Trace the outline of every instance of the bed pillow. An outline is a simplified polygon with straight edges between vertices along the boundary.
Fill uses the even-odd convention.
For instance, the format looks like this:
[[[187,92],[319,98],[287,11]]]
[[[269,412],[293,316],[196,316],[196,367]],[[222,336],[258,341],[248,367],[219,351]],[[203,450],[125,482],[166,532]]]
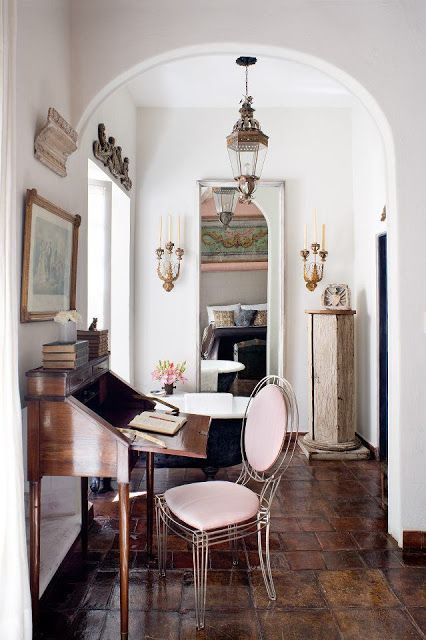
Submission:
[[[241,309],[241,311],[237,314],[235,314],[235,325],[238,327],[246,327],[250,326],[251,323],[256,312],[252,309],[247,309],[245,310]]]
[[[259,310],[263,311],[266,311],[268,307],[267,303],[264,303],[260,304],[253,304],[241,305],[241,309],[244,310],[253,310],[257,311]]]
[[[255,312],[255,314],[253,322],[253,326],[267,326],[267,311],[265,310],[259,310]]]
[[[214,323],[217,328],[226,327],[230,327],[234,326],[234,311],[228,310],[213,310],[214,319]]]
[[[225,305],[220,306],[218,305],[213,305],[207,306],[208,322],[210,323],[214,322],[214,316],[213,314],[214,310],[221,311],[234,311],[236,315],[238,313],[239,313],[241,307],[240,303],[235,303],[237,304]]]

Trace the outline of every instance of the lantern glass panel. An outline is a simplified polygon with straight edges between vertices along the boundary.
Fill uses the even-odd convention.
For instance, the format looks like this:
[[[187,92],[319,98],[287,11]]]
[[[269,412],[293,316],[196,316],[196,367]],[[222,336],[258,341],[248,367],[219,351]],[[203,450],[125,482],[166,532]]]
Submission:
[[[235,209],[238,199],[238,193],[237,189],[229,187],[229,188],[223,187],[225,188],[213,188],[213,196],[216,210],[218,214],[225,212],[234,213]]]
[[[239,141],[235,140],[234,144],[228,145],[228,151],[234,178],[238,178],[241,176],[255,177],[259,179],[261,175],[268,147],[261,142],[247,141]]]

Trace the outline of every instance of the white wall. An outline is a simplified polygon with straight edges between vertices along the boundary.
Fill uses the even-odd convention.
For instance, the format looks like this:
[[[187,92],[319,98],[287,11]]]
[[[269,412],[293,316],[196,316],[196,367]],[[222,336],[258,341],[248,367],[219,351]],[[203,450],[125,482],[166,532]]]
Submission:
[[[257,270],[253,271],[233,271],[201,272],[200,300],[200,327],[201,333],[208,322],[206,305],[224,305],[239,302],[243,304],[256,303],[263,303],[267,301],[267,284],[268,274],[267,270]]]
[[[423,0],[371,1],[348,0],[344,2],[308,0],[296,4],[291,0],[272,0],[262,15],[262,27],[260,31],[257,13],[259,3],[249,0],[245,11],[241,12],[240,3],[219,0],[201,10],[198,2],[187,0],[183,7],[172,0],[164,0],[160,7],[156,1],[127,4],[125,10],[114,0],[72,0],[73,68],[78,79],[73,98],[73,107],[76,120],[121,82],[155,61],[202,52],[223,51],[237,53],[255,50],[257,55],[273,55],[311,64],[340,80],[363,101],[378,122],[386,147],[386,172],[388,180],[388,221],[390,328],[390,411],[396,423],[390,437],[390,460],[389,511],[390,531],[401,541],[403,529],[426,529],[426,506],[423,488],[426,483],[424,456],[426,448],[426,405],[423,400],[426,371],[426,341],[423,327],[424,287],[418,294],[418,274],[424,271],[424,252],[412,250],[426,233],[424,174],[424,150],[426,146],[426,121],[424,117],[426,62],[425,48],[426,6]],[[236,23],[246,42],[236,43]],[[404,471],[397,477],[397,466]]]
[[[386,232],[387,223],[380,221],[381,212],[387,200],[384,167],[384,150],[379,131],[363,107],[359,104],[354,106],[352,119],[353,137],[353,176],[354,198],[354,289],[352,297],[352,306],[357,309],[356,324],[357,402],[357,431],[369,442],[375,446],[379,444],[378,403],[378,323],[377,272],[376,251],[377,235]]]
[[[114,135],[130,160],[130,174],[135,175],[135,126],[136,112],[127,90],[120,91],[103,104],[93,116],[78,143],[78,151],[67,161],[68,176],[63,178],[55,174],[33,157],[34,136],[46,120],[48,108],[52,105],[74,126],[71,114],[71,95],[77,85],[72,81],[71,64],[71,24],[70,3],[66,0],[18,0],[17,79],[17,164],[16,171],[18,230],[18,248],[22,245],[22,234],[26,188],[36,188],[39,194],[68,211],[83,216],[80,229],[78,263],[77,307],[86,321],[87,227],[87,158],[92,156],[92,141],[97,138],[97,122],[105,122],[108,134]],[[79,490],[78,479],[47,477],[42,482],[42,513],[49,518],[60,516],[60,520],[43,525],[47,543],[42,554],[42,576],[41,585],[43,589],[67,551],[71,540],[78,530]],[[54,322],[46,322],[19,324],[19,373],[22,402],[25,391],[25,371],[41,365],[41,347],[43,343],[57,339],[58,329]],[[23,413],[24,433],[24,468],[26,471],[26,409]],[[134,218],[134,188],[132,195],[132,226]],[[21,271],[21,254],[17,258],[17,270]],[[131,315],[134,303],[130,299]]]
[[[426,122],[424,117],[426,61],[425,55],[426,7],[423,0],[402,0],[395,2],[348,0],[344,2],[309,0],[296,4],[291,0],[273,0],[262,16],[262,30],[259,30],[255,1],[249,0],[247,11],[241,12],[239,3],[219,0],[200,11],[199,2],[187,0],[183,6],[171,0],[127,3],[125,8],[116,0],[71,0],[71,52],[73,121],[83,123],[82,114],[92,109],[124,81],[157,59],[220,50],[237,54],[254,49],[258,55],[273,55],[312,64],[340,80],[360,97],[378,122],[385,141],[388,185],[388,244],[390,259],[390,410],[396,423],[390,437],[390,462],[389,513],[391,531],[400,541],[403,529],[426,529],[426,505],[422,489],[426,482],[424,455],[426,448],[426,405],[422,401],[426,371],[426,341],[423,326],[424,294],[418,295],[418,274],[424,271],[424,253],[412,249],[426,232],[424,176],[424,150],[426,146]],[[66,67],[58,67],[63,55],[54,48],[45,50],[45,58],[40,60],[37,51],[53,38],[65,51],[69,33],[58,31],[49,19],[43,21],[46,5],[55,10],[63,5],[57,0],[24,3],[28,18],[27,46],[32,48],[27,67],[34,80],[23,86],[20,92],[28,101],[37,94],[43,104],[43,91],[39,89],[38,80],[45,72],[40,63],[53,64],[58,73],[54,81],[57,107],[70,94],[71,83],[61,92]],[[236,43],[235,23],[247,41]],[[398,465],[404,472],[393,483],[393,473]],[[19,152],[31,154],[31,148],[18,146]],[[17,121],[26,129],[29,123]]]
[[[235,120],[235,110],[220,109],[208,114],[205,109],[140,109],[138,113],[138,160],[136,232],[136,258],[135,377],[137,386],[147,389],[151,388],[150,372],[155,361],[161,357],[188,361],[189,390],[195,386],[195,337],[198,331],[198,310],[196,298],[195,220],[198,215],[197,179],[221,179],[230,173],[225,141],[225,136]],[[286,331],[285,356],[287,377],[294,384],[300,407],[302,429],[306,428],[307,410],[306,353],[306,326],[304,310],[320,305],[320,291],[311,294],[305,289],[302,273],[302,262],[299,254],[303,241],[303,223],[310,218],[313,205],[318,208],[319,219],[327,224],[330,255],[326,267],[325,282],[346,282],[352,287],[353,238],[352,219],[351,115],[349,109],[263,109],[257,113],[264,129],[270,136],[270,147],[263,174],[264,179],[285,179]],[[185,216],[185,252],[182,275],[171,293],[165,293],[155,272],[154,250],[158,243],[159,216],[170,212]],[[188,146],[188,130],[192,143]]]

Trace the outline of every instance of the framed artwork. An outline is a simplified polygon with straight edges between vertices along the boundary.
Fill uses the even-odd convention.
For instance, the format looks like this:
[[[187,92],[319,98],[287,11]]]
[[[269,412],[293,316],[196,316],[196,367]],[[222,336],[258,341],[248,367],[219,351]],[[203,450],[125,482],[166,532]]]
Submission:
[[[268,262],[268,227],[264,217],[257,219],[242,219],[234,218],[230,226],[225,229],[218,219],[214,220],[201,220],[201,271],[267,269]]]
[[[37,194],[36,189],[27,190],[25,214],[21,298],[21,322],[43,321],[52,320],[58,311],[76,309],[76,277],[78,242],[78,232],[81,220],[80,215],[72,215]]]

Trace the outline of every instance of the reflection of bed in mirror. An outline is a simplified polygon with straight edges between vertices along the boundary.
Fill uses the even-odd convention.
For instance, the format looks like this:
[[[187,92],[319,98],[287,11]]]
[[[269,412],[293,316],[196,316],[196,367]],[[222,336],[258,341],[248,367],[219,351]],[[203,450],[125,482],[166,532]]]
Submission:
[[[246,341],[255,338],[267,341],[267,326],[258,326],[238,327],[234,326],[232,327],[212,327],[212,341],[208,348],[208,352],[205,356],[206,359],[234,360],[234,345],[240,342]]]

